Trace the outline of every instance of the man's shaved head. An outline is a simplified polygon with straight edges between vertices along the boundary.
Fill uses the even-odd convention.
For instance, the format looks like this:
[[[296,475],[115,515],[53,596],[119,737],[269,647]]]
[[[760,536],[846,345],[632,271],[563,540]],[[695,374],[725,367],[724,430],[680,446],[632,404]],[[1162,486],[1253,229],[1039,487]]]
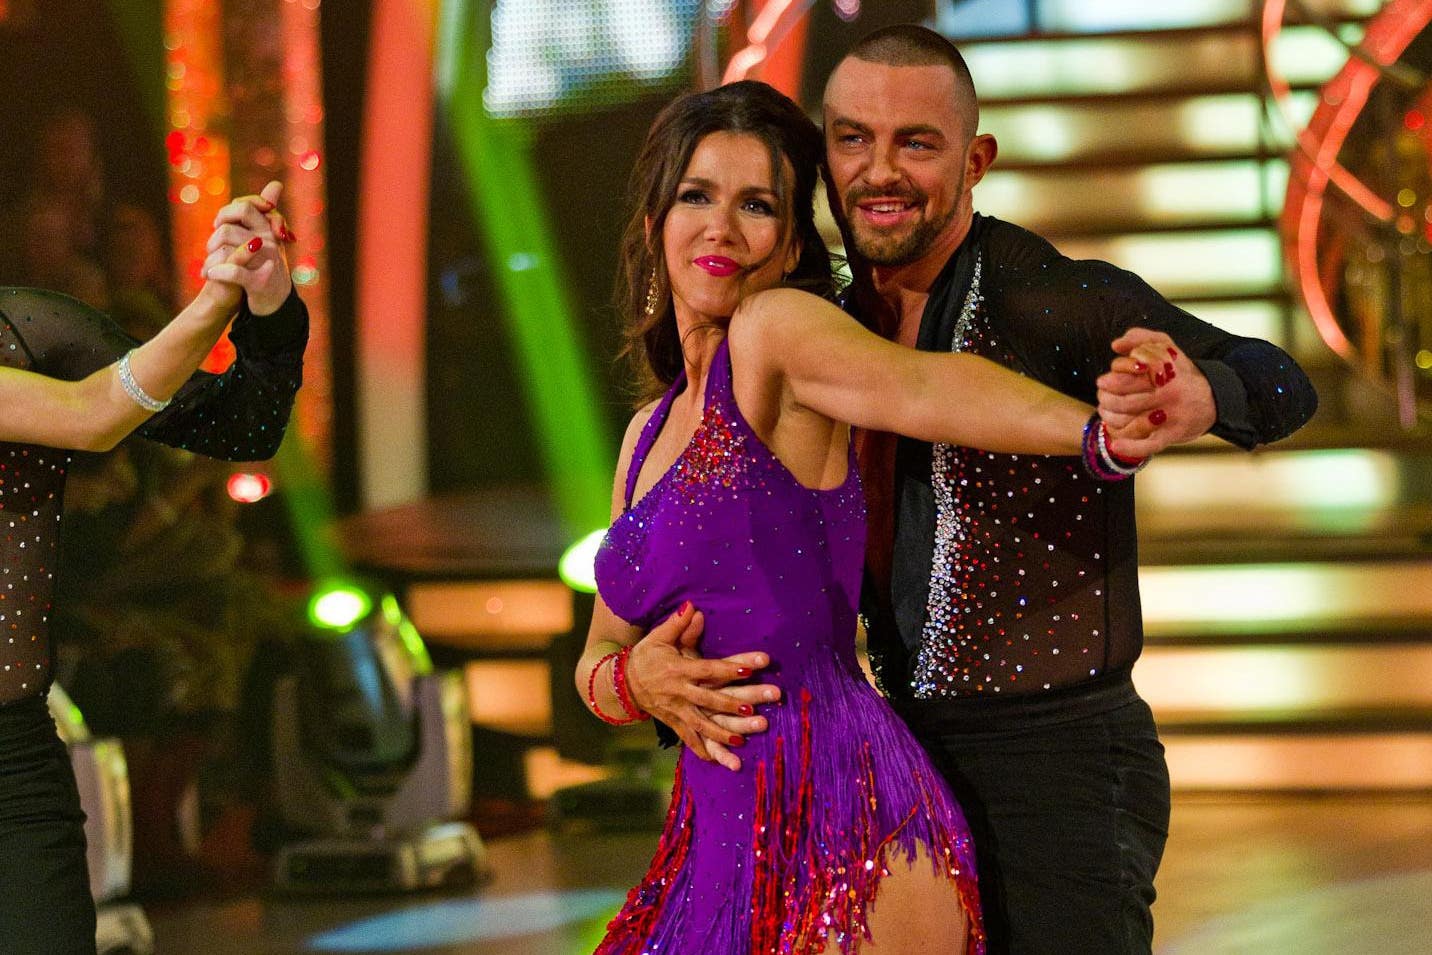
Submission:
[[[947,66],[954,75],[958,110],[966,123],[966,134],[972,137],[978,129],[978,105],[973,80],[965,60],[956,47],[939,33],[915,24],[898,24],[873,31],[862,38],[851,48],[846,57],[891,66]]]

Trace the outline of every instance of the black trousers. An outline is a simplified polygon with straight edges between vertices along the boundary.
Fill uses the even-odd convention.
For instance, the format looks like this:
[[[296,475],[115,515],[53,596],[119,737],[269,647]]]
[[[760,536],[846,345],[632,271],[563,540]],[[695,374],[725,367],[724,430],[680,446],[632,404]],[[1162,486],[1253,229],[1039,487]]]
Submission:
[[[1166,842],[1170,808],[1169,776],[1151,712],[1123,673],[1114,678],[1029,701],[918,701],[897,706],[946,778],[965,811],[973,835],[990,955],[1146,955],[1152,951],[1154,879]]]
[[[0,950],[9,955],[95,955],[95,912],[87,870],[84,820],[69,755],[58,736],[43,697],[0,706]]]

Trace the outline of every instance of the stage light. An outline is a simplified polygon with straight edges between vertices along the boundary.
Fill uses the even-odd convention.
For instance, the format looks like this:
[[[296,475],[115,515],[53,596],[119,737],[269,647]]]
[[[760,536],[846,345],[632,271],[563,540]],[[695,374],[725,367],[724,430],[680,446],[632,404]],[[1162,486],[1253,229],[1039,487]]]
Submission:
[[[597,589],[595,580],[594,563],[596,554],[606,534],[606,529],[590,533],[569,547],[560,559],[558,568],[559,576],[571,589],[584,593],[596,593]]]
[[[430,674],[433,669],[432,662],[425,645],[414,624],[403,612],[395,596],[391,594],[385,594],[380,603],[381,611],[388,624],[396,629],[398,635],[407,651],[417,674]]]
[[[455,0],[440,22],[437,40],[438,88],[469,188],[470,211],[490,257],[526,397],[549,482],[567,531],[575,536],[609,520],[612,449],[617,443],[595,398],[597,387],[576,311],[572,306],[553,238],[553,230],[535,170],[531,126],[522,120],[496,119],[483,106],[485,85],[490,98],[497,77],[499,9],[492,8],[490,24],[494,42],[490,55],[482,40],[489,27],[482,22],[489,12],[480,5]],[[504,4],[502,16],[517,16],[515,5]]]
[[[372,611],[372,599],[362,589],[350,584],[332,584],[315,592],[308,605],[308,618],[314,626],[327,630],[346,631]]]
[[[272,492],[273,484],[267,474],[241,472],[230,475],[226,485],[230,498],[239,503],[255,503],[267,497]]]

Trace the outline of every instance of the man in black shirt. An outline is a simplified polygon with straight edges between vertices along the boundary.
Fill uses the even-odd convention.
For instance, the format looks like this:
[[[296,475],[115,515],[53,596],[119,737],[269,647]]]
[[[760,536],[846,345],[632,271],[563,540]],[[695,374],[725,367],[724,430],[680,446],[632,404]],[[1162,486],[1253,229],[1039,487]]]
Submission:
[[[1128,675],[1142,648],[1133,484],[1093,481],[1077,459],[1001,455],[869,434],[861,456],[872,516],[865,605],[873,665],[883,689],[944,772],[967,812],[975,842],[991,953],[1150,952],[1153,880],[1166,839],[1170,800],[1167,768],[1149,709],[1136,693]],[[1245,448],[1283,438],[1306,422],[1317,405],[1310,383],[1288,354],[1266,342],[1229,335],[1169,304],[1136,276],[1101,262],[1067,260],[1044,240],[1014,225],[974,213],[970,192],[996,158],[994,137],[977,134],[978,107],[968,69],[949,41],[921,27],[902,26],[871,33],[837,66],[825,90],[824,117],[832,194],[857,274],[851,309],[915,348],[974,351],[1078,398],[1097,403],[1106,422],[1149,436],[1150,443],[1124,446],[1138,452],[1212,433]],[[1153,387],[1133,367],[1106,373],[1112,353],[1128,354],[1136,343],[1167,357]]]

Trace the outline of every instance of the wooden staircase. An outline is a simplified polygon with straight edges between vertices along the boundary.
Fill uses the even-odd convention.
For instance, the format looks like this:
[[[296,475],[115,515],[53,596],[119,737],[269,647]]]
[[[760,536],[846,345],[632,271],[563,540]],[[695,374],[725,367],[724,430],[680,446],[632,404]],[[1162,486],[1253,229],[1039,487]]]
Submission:
[[[1082,32],[1070,3],[1036,2],[1061,29],[986,37],[988,2],[942,4],[939,25],[965,52],[982,99],[981,129],[1000,140],[999,160],[975,194],[977,208],[1032,228],[1075,258],[1102,258],[1135,271],[1187,310],[1233,332],[1267,338],[1289,350],[1318,383],[1322,407],[1313,422],[1290,441],[1248,456],[1210,439],[1163,457],[1139,478],[1143,602],[1148,645],[1134,677],[1159,717],[1176,788],[1219,790],[1432,790],[1432,429],[1400,430],[1390,396],[1351,375],[1319,341],[1284,277],[1277,224],[1287,177],[1286,134],[1268,123],[1262,91],[1262,51],[1252,5],[1210,1],[1201,20],[1195,4],[1149,5],[1144,25],[1132,3],[1114,32]],[[1292,26],[1274,55],[1295,89],[1294,113],[1310,113],[1319,85],[1343,64],[1347,52],[1317,26]],[[1362,0],[1322,0],[1314,6],[1354,30],[1379,6]],[[1172,8],[1186,11],[1182,21],[1170,23]]]

